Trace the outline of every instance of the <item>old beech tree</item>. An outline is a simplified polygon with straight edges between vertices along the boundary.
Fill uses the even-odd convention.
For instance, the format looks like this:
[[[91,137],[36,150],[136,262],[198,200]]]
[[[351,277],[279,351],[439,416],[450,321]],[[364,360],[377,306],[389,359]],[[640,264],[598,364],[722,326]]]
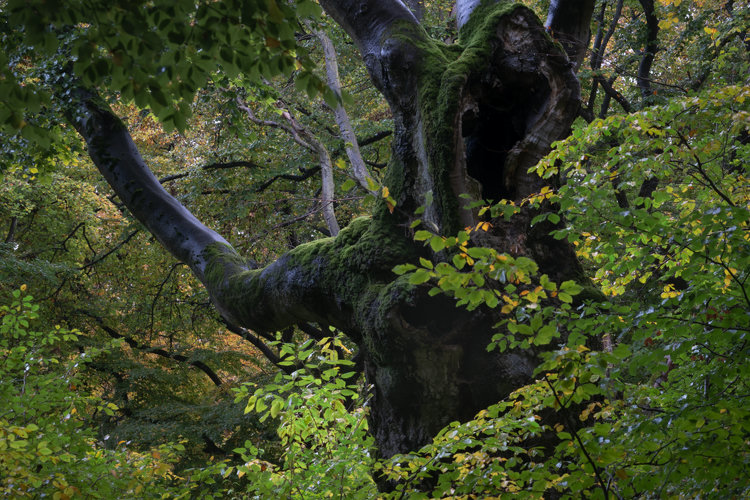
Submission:
[[[431,284],[413,285],[393,272],[394,266],[426,258],[436,262],[447,258],[414,241],[411,225],[418,207],[425,206],[421,219],[438,234],[451,235],[482,220],[467,204],[482,198],[520,200],[541,189],[545,181],[527,172],[549,149],[552,142],[566,136],[579,108],[579,85],[574,72],[587,45],[593,0],[553,0],[546,24],[521,3],[458,1],[456,8],[461,40],[451,46],[429,38],[410,9],[399,0],[319,0],[325,11],[349,33],[359,50],[375,86],[388,100],[394,119],[393,151],[385,182],[398,206],[392,213],[383,202],[368,219],[357,219],[335,236],[299,246],[264,268],[254,268],[220,235],[207,228],[161,186],[140,155],[123,122],[98,99],[94,90],[78,87],[70,93],[75,105],[68,117],[87,144],[91,158],[121,200],[171,254],[188,265],[206,287],[215,306],[228,323],[257,331],[275,331],[306,322],[338,328],[360,347],[367,381],[375,386],[369,423],[383,456],[418,448],[450,421],[465,419],[529,381],[537,361],[533,352],[511,351],[490,354],[485,350],[501,313],[496,309],[480,308],[470,311],[457,307],[451,297],[427,295]],[[500,217],[478,243],[515,256],[528,256],[554,281],[581,280],[581,270],[569,243],[550,238],[551,223],[530,226],[534,211],[526,206],[507,222]]]

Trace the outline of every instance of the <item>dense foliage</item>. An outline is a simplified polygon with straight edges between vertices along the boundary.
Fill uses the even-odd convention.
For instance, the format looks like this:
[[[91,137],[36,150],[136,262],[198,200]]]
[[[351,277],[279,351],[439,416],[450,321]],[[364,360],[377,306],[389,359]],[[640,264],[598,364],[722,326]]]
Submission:
[[[268,2],[210,3],[193,12],[193,2],[141,2],[136,10],[103,2],[69,2],[70,9],[43,7],[44,2],[0,1],[0,151],[0,298],[0,486],[5,496],[66,498],[109,497],[405,498],[546,497],[553,491],[572,498],[744,497],[750,494],[750,287],[750,97],[747,1],[597,1],[590,52],[579,71],[585,101],[572,133],[533,169],[550,184],[522,202],[549,209],[535,221],[566,222],[553,236],[573,243],[591,281],[553,283],[528,259],[473,245],[472,235],[487,230],[486,221],[448,238],[424,223],[414,225],[416,240],[451,257],[439,263],[425,259],[393,269],[413,284],[428,283],[464,308],[498,308],[504,317],[488,350],[538,349],[543,360],[532,382],[463,423],[452,423],[422,449],[380,460],[366,419],[370,394],[349,341],[328,329],[288,330],[266,338],[242,329],[227,331],[189,270],[172,260],[119,204],[86,159],[78,136],[53,118],[66,104],[61,78],[71,61],[87,84],[103,86],[163,185],[252,259],[264,264],[294,246],[331,233],[321,204],[318,146],[331,153],[337,216],[343,223],[371,210],[375,194],[389,198],[380,173],[388,158],[391,117],[342,31],[310,1]],[[351,117],[373,185],[363,189],[352,169],[331,109],[342,103]],[[323,57],[314,30],[325,31],[338,49],[343,101],[324,87]],[[452,44],[456,36],[447,2],[423,2],[432,35]],[[505,200],[475,207],[489,216],[514,217],[519,207]],[[644,80],[641,70],[648,53],[653,56]],[[657,19],[657,36],[647,28],[650,17]],[[541,13],[549,2],[527,2]],[[139,66],[129,78],[121,68]],[[94,24],[87,12],[103,14]]]

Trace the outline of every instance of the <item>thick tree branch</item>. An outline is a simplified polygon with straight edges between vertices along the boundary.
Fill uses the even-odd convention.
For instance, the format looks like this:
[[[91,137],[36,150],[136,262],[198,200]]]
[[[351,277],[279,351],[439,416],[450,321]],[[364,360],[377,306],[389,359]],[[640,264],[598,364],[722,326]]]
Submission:
[[[317,322],[334,325],[344,331],[356,332],[351,323],[351,306],[328,287],[339,285],[348,270],[341,266],[329,266],[323,257],[312,266],[308,261],[311,248],[302,245],[263,269],[254,269],[219,235],[199,222],[193,215],[163,188],[144,162],[124,124],[94,92],[77,87],[66,98],[72,100],[68,116],[72,123],[87,143],[90,156],[99,170],[129,210],[173,256],[187,265],[207,288],[212,301],[222,315],[231,323],[256,330],[275,331],[304,321]],[[338,247],[348,243],[335,240],[316,241],[316,251],[321,255],[338,252]],[[325,280],[326,272],[342,276],[337,279]]]
[[[103,176],[135,217],[179,260],[188,264],[197,276],[204,282],[207,262],[204,252],[208,246],[218,244],[230,249],[226,240],[200,222],[172,196],[164,190],[141,156],[125,126],[95,93],[81,88],[76,88],[71,92],[72,106],[69,116],[75,128],[87,143],[89,154]]]
[[[552,0],[549,9],[545,27],[552,31],[553,36],[561,42],[567,53],[569,58],[574,63],[575,68],[579,68],[587,50],[590,36],[590,24],[594,6],[594,0]]]
[[[374,84],[392,105],[399,103],[406,105],[413,94],[415,82],[411,70],[418,63],[419,55],[413,47],[421,41],[427,41],[427,35],[422,29],[417,19],[407,6],[399,0],[321,0],[320,4],[333,19],[346,30],[357,46]],[[397,37],[391,36],[396,32],[410,35]]]

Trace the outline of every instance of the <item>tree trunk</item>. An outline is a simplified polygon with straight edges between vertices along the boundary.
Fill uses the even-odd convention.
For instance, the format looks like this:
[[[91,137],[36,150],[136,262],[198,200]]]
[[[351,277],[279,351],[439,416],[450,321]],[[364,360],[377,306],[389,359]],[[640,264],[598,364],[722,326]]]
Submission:
[[[69,118],[88,144],[91,157],[121,199],[170,252],[189,265],[206,286],[217,308],[230,324],[271,332],[308,321],[339,328],[361,346],[367,380],[375,386],[369,423],[384,457],[420,447],[450,421],[470,419],[476,412],[528,382],[538,361],[536,352],[518,351],[488,354],[486,349],[500,315],[491,308],[459,309],[451,297],[428,295],[429,285],[414,286],[392,272],[393,267],[423,257],[438,261],[446,258],[413,241],[411,226],[417,208],[424,205],[423,223],[447,237],[482,220],[476,212],[465,208],[471,200],[507,198],[517,203],[541,189],[546,181],[526,171],[549,151],[550,143],[566,135],[579,107],[579,89],[572,64],[531,10],[517,4],[465,2],[460,44],[448,46],[428,38],[412,13],[399,1],[321,1],[322,6],[353,36],[374,82],[390,103],[394,118],[393,152],[385,182],[398,205],[392,213],[383,202],[370,219],[357,219],[335,237],[300,245],[264,269],[253,269],[223,238],[204,226],[163,189],[145,165],[124,126],[94,93],[80,89],[71,94],[76,101]],[[476,243],[518,256],[530,256],[552,280],[581,279],[581,269],[569,244],[549,237],[550,223],[530,225],[535,212],[527,203],[511,220],[498,219]],[[577,24],[568,22],[578,36],[589,36]]]
[[[579,86],[568,58],[531,11],[519,5],[499,4],[474,13],[462,28],[459,46],[445,46],[427,38],[419,26],[411,22],[406,14],[382,30],[380,53],[361,40],[356,23],[347,13],[325,5],[358,41],[373,78],[391,105],[395,124],[393,156],[385,183],[398,203],[393,215],[381,208],[372,221],[409,241],[412,235],[407,230],[418,207],[425,206],[424,223],[447,237],[482,220],[465,206],[481,198],[520,200],[538,191],[548,182],[526,171],[550,150],[550,143],[566,136],[579,107]],[[365,351],[367,379],[375,386],[370,423],[383,456],[419,448],[449,422],[471,418],[476,412],[528,382],[538,361],[534,352],[512,352],[491,355],[485,351],[500,315],[488,308],[471,312],[456,308],[453,300],[443,296],[429,297],[426,287],[412,287],[391,278],[374,301],[362,302],[361,343]],[[554,281],[582,278],[581,268],[570,246],[547,235],[554,228],[545,223],[531,228],[530,220],[537,214],[527,206],[509,221],[492,219],[492,228],[476,242],[516,256],[531,256]],[[412,253],[438,261],[446,257],[416,246]],[[372,19],[374,12],[359,13]],[[459,197],[468,192],[470,199]]]

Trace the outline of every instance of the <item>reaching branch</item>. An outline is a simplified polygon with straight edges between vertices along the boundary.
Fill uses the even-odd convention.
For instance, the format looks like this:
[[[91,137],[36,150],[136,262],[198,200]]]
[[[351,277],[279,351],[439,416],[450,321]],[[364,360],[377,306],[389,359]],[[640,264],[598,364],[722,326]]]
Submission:
[[[357,333],[351,322],[351,304],[333,291],[347,271],[346,266],[334,265],[322,257],[310,265],[310,247],[303,245],[291,251],[263,269],[254,269],[218,234],[205,226],[161,186],[142,158],[124,124],[94,92],[75,86],[63,98],[69,107],[67,116],[86,143],[93,162],[129,210],[173,256],[186,264],[206,287],[213,303],[222,316],[232,323],[258,331],[276,331],[301,322],[315,322],[329,324],[349,333]],[[336,255],[346,243],[334,239],[316,241],[315,250],[319,256]]]
[[[221,386],[223,382],[219,376],[207,365],[201,361],[197,360],[191,360],[186,356],[179,354],[169,352],[162,348],[157,348],[139,344],[137,341],[118,332],[104,323],[104,319],[96,315],[86,311],[79,311],[93,319],[97,322],[100,328],[112,338],[117,339],[121,339],[133,349],[148,354],[152,354],[169,359],[188,364],[204,372],[216,386]]]
[[[213,163],[200,167],[201,170],[211,170],[228,169],[241,167],[254,168],[259,168],[258,164],[248,161],[233,161],[229,162]],[[161,184],[186,177],[191,174],[188,172],[181,172],[183,173],[174,174],[163,177],[158,180]]]
[[[205,226],[162,187],[141,156],[124,124],[94,92],[78,87],[70,91],[71,106],[69,118],[76,129],[87,143],[89,154],[97,167],[118,196],[133,214],[177,259],[187,263],[199,278],[204,281],[207,262],[204,252],[208,246],[217,244],[227,248],[231,248],[226,240]]]
[[[323,31],[317,31],[316,35],[320,41],[324,52],[327,79],[328,85],[337,97],[338,103],[334,111],[335,118],[345,145],[346,152],[352,166],[353,174],[358,183],[367,191],[377,194],[371,188],[377,184],[372,179],[361,155],[355,134],[348,116],[341,99],[341,86],[335,49],[329,37]]]

